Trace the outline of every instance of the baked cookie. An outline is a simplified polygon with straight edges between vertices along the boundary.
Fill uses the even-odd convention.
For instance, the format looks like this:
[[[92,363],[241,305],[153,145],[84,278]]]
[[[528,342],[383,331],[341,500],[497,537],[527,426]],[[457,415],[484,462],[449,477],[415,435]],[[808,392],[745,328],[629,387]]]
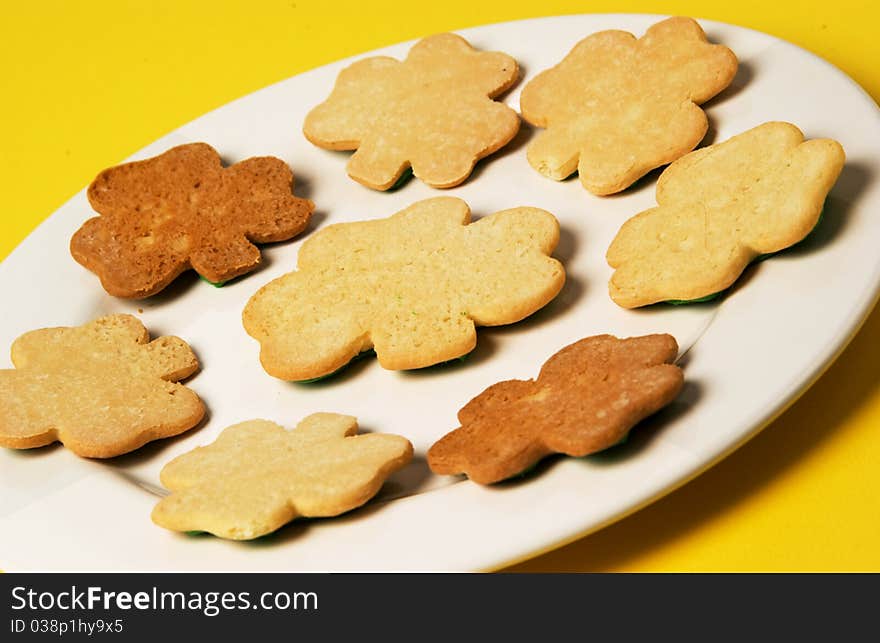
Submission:
[[[519,128],[519,117],[511,108],[493,100],[517,82],[518,66],[514,59],[501,52],[477,52],[460,36],[447,33],[427,37],[416,44],[403,62],[389,57],[374,57],[356,62],[341,72],[330,97],[307,114],[303,128],[306,138],[319,147],[334,150],[357,150],[348,163],[347,170],[350,177],[368,187],[378,190],[388,190],[410,166],[414,175],[432,187],[447,188],[460,184],[469,176],[477,160],[489,155],[513,139]]]
[[[580,457],[602,450],[619,442],[636,423],[662,408],[675,398],[682,387],[683,377],[681,370],[673,364],[678,350],[676,340],[670,335],[651,335],[620,340],[608,334],[583,339],[560,350],[544,364],[537,380],[509,380],[492,385],[462,408],[458,415],[461,426],[442,438],[429,449],[427,456],[431,470],[439,474],[464,474],[479,484],[491,484],[521,473],[549,454],[560,453]]]
[[[261,345],[260,359],[267,373],[286,380],[306,380],[333,373],[360,353],[374,347],[380,364],[388,370],[415,369],[447,361],[470,352],[476,344],[475,325],[502,325],[517,322],[547,304],[562,288],[565,277],[561,263],[549,257],[559,238],[558,222],[550,213],[536,208],[520,207],[496,213],[469,224],[470,212],[466,202],[449,196],[420,201],[386,219],[337,224],[323,228],[303,244],[298,255],[298,269],[267,284],[250,299],[243,312],[244,327]]]
[[[191,390],[177,382],[193,374],[199,367],[197,359],[187,343],[176,337],[166,336],[150,341],[148,333],[140,321],[129,315],[109,315],[77,327],[46,328],[25,333],[12,344],[11,354],[15,369],[0,370],[0,446],[19,449],[39,447],[58,441],[81,457],[108,458],[132,451],[150,441],[177,435],[195,426],[205,414],[202,402]]]
[[[528,162],[542,174],[556,180],[563,180],[577,170],[583,187],[596,195],[608,195],[625,189],[650,170],[673,161],[697,146],[708,130],[707,116],[698,106],[725,89],[735,76],[738,65],[736,55],[725,46],[709,44],[699,24],[690,18],[674,17],[655,24],[639,39],[627,32],[612,30],[592,34],[577,44],[561,63],[541,73],[524,87],[520,102],[523,119],[545,129],[527,148]]]
[[[657,207],[641,212],[624,223],[605,255],[610,266],[615,269],[609,284],[610,297],[622,307],[631,308],[668,300],[691,300],[710,296],[731,286],[749,263],[759,256],[780,251],[802,240],[816,225],[826,197],[844,166],[845,155],[840,143],[830,139],[805,140],[800,130],[790,123],[768,122],[725,141],[690,153],[669,166],[660,177],[656,189]]]
[[[101,216],[90,219],[74,234],[70,244],[71,255],[82,265],[98,275],[105,290],[111,295],[128,298],[144,298],[159,292],[185,270],[192,268],[211,283],[223,282],[253,270],[261,261],[260,250],[253,244],[286,240],[301,232],[308,223],[314,206],[309,200],[293,197],[293,173],[282,160],[271,157],[251,158],[224,168],[217,152],[206,143],[194,143],[175,147],[156,157],[113,167],[100,173],[88,189],[88,198],[92,206]]]
[[[330,413],[317,413],[306,417],[292,432],[267,420],[252,420],[226,428],[213,443],[181,455],[165,465],[160,474],[161,483],[172,492],[157,504],[151,517],[157,525],[176,531],[206,531],[223,538],[238,540],[252,539],[274,531],[297,517],[324,517],[335,516],[361,506],[376,494],[388,476],[408,463],[412,456],[412,445],[403,437],[387,434],[358,435],[355,417]]]

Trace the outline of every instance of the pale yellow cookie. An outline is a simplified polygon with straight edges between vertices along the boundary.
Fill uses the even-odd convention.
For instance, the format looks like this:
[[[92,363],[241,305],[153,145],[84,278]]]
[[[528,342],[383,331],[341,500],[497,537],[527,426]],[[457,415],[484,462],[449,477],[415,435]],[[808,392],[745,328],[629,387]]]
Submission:
[[[642,212],[625,222],[606,253],[608,264],[615,269],[609,284],[610,297],[620,306],[631,308],[668,300],[690,300],[708,296],[728,288],[755,257],[780,251],[802,240],[816,225],[826,197],[844,167],[845,155],[840,143],[830,139],[805,140],[800,130],[792,124],[770,121],[721,143],[692,152],[669,166],[660,177],[655,194],[659,206]]]
[[[563,286],[565,276],[562,264],[549,256],[559,240],[558,220],[543,209],[520,207],[496,213],[469,224],[471,214],[465,201],[447,196],[420,201],[386,219],[330,225],[311,236],[299,250],[298,270],[271,281],[252,297],[243,311],[244,328],[261,343],[261,361],[267,373],[286,380],[304,380],[330,374],[367,349],[374,348],[382,367],[395,370],[420,368],[459,357],[473,349],[476,343],[475,325],[493,326],[514,323],[535,312],[553,299]]]
[[[307,417],[292,431],[267,420],[252,420],[226,428],[213,443],[181,455],[165,465],[160,474],[161,483],[172,492],[157,504],[151,517],[157,525],[176,531],[206,531],[223,538],[239,540],[252,539],[274,531],[297,517],[324,517],[335,516],[361,506],[376,494],[388,476],[408,463],[412,456],[412,445],[404,437],[388,434],[358,434],[355,417],[330,413],[317,413]]]
[[[519,118],[515,111],[492,99],[510,88],[519,76],[515,59],[501,52],[478,52],[458,35],[447,33],[427,37],[416,44],[403,62],[389,57],[374,57],[356,62],[342,71],[329,98],[311,111],[306,117],[302,132],[314,145],[331,150],[357,150],[348,163],[347,171],[351,178],[373,189],[385,190],[393,186],[407,168],[412,167],[413,174],[432,187],[447,188],[460,184],[469,176],[477,160],[489,155],[512,140],[519,128]]]
[[[187,344],[177,337],[165,336],[149,342],[149,334],[140,321],[129,315],[108,315],[78,327],[46,328],[25,333],[12,344],[11,355],[15,369],[0,371],[0,446],[21,449],[43,446],[58,441],[80,456],[99,458],[113,457],[133,450],[152,440],[174,436],[196,426],[205,413],[202,402],[190,389],[176,382],[194,373],[198,368],[197,358]]]
[[[735,76],[738,64],[735,54],[725,46],[710,44],[698,23],[690,18],[674,17],[655,24],[639,39],[625,31],[609,30],[593,34],[578,43],[560,64],[543,72],[524,87],[520,102],[523,119],[545,129],[527,148],[528,161],[539,172],[555,180],[565,179],[577,170],[583,187],[595,194],[606,195],[621,191],[652,169],[671,162],[696,147],[707,131],[707,116],[698,106],[725,89]]]

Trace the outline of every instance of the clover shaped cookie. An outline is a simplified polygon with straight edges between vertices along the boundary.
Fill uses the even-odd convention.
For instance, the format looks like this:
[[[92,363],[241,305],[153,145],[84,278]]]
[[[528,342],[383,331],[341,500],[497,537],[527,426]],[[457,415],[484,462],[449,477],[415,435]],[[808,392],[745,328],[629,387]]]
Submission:
[[[335,516],[361,506],[376,494],[388,476],[408,463],[412,456],[412,445],[404,437],[388,434],[358,434],[355,417],[330,413],[317,413],[306,417],[292,432],[266,420],[252,420],[226,428],[212,444],[181,455],[165,465],[160,474],[161,483],[172,492],[157,504],[152,513],[152,520],[160,526],[177,531],[206,531],[224,538],[238,540],[252,539],[274,531],[297,517],[324,517]]]
[[[690,18],[676,17],[654,24],[639,40],[627,32],[615,30],[598,32],[579,42],[560,64],[543,72],[525,86],[520,101],[523,119],[545,129],[527,148],[528,162],[542,174],[556,180],[563,180],[577,170],[583,187],[596,195],[606,195],[621,191],[652,169],[673,161],[696,147],[707,131],[707,116],[698,106],[722,91],[734,78],[738,64],[734,53],[724,46],[709,44],[700,26]]]
[[[636,423],[659,410],[675,398],[682,387],[683,377],[681,370],[673,364],[678,348],[675,339],[668,335],[651,335],[620,340],[608,334],[583,339],[560,350],[544,364],[537,380],[509,380],[492,385],[462,408],[458,415],[461,426],[440,439],[428,450],[428,463],[433,472],[440,474],[465,473],[470,479],[481,484],[491,484],[518,474],[554,452],[579,457],[602,450],[619,442]]]
[[[105,290],[111,295],[129,298],[144,298],[161,291],[182,272],[191,268],[210,282],[223,282],[250,271],[260,264],[262,254],[254,244],[287,240],[306,228],[314,206],[309,200],[293,197],[293,173],[283,161],[272,157],[251,158],[224,168],[217,152],[205,143],[193,143],[173,148],[154,158],[125,164],[103,171],[88,188],[88,198],[92,206],[101,216],[90,219],[75,233],[70,244],[71,255],[82,265],[98,275]]]
[[[657,207],[641,212],[624,223],[605,255],[614,272],[608,285],[611,298],[622,307],[631,308],[668,300],[692,300],[715,294],[731,286],[751,261],[762,255],[778,252],[802,240],[816,226],[826,197],[843,168],[845,155],[840,143],[830,139],[805,140],[800,130],[787,122],[769,122],[717,144],[692,152],[669,166],[660,177],[656,190]]]
[[[12,344],[11,354],[15,369],[0,370],[0,446],[21,449],[39,447],[58,441],[80,456],[98,458],[113,457],[136,449],[150,441],[177,435],[195,426],[204,416],[203,402],[190,390],[177,382],[198,370],[198,361],[189,346],[178,337],[164,336],[149,342],[149,334],[140,321],[130,315],[108,315],[78,327],[46,328],[25,333]]]
[[[394,185],[407,168],[411,167],[414,175],[432,187],[447,188],[463,182],[470,174],[477,160],[489,155],[511,141],[519,129],[519,117],[512,109],[492,99],[511,87],[518,79],[518,65],[512,57],[498,52],[477,52],[464,38],[447,33],[428,37],[416,44],[403,62],[389,57],[373,57],[355,63],[342,71],[330,96],[306,116],[303,131],[308,140],[320,147],[333,150],[357,150],[348,162],[347,171],[351,178],[373,189],[386,190]]]
[[[470,213],[467,203],[457,198],[441,197],[420,201],[386,219],[330,225],[311,237],[299,250],[298,269],[271,282],[255,293],[243,311],[244,328],[261,343],[261,361],[267,373],[285,380],[305,380],[333,373],[361,352],[374,348],[382,367],[395,370],[420,368],[459,357],[472,350],[476,343],[475,325],[499,325],[517,322],[547,304],[562,288],[565,277],[561,263],[549,257],[559,238],[558,222],[549,212],[525,206],[496,213],[468,225]]]

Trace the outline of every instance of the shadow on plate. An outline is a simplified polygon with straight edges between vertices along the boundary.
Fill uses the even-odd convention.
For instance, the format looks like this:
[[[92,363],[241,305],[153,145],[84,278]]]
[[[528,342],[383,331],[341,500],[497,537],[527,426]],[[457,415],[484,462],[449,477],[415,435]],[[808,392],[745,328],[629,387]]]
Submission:
[[[721,104],[734,98],[744,91],[750,88],[756,74],[756,69],[753,62],[740,60],[738,64],[737,71],[735,76],[728,87],[714,97],[700,106],[704,111],[708,111]],[[711,34],[707,34],[710,42],[724,44],[722,39],[716,39]],[[707,143],[704,138],[703,145],[711,144],[711,139]]]

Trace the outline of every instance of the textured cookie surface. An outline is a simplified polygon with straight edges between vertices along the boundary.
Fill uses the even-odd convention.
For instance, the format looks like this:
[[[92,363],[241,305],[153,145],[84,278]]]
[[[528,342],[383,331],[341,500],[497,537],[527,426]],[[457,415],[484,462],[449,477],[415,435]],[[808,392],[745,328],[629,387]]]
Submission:
[[[707,116],[698,106],[728,87],[739,65],[733,52],[724,46],[709,44],[700,26],[691,18],[675,17],[655,24],[639,39],[628,32],[613,30],[596,33],[579,42],[560,64],[540,74],[523,89],[520,103],[523,117],[532,124],[546,129],[528,146],[527,157],[532,167],[550,178],[561,180],[578,171],[583,187],[596,194],[605,195],[621,191],[652,169],[673,161],[696,147],[707,131]]]
[[[317,413],[306,417],[292,432],[266,420],[252,420],[226,428],[213,443],[176,457],[161,470],[160,480],[172,493],[157,504],[152,514],[153,521],[160,526],[177,531],[206,531],[224,538],[239,540],[252,539],[271,532],[299,516],[320,517],[335,516],[360,506],[376,494],[387,477],[408,463],[412,456],[412,446],[404,437],[387,434],[357,434],[356,418],[330,413]]]
[[[333,373],[361,352],[373,347],[382,366],[388,369],[416,369],[460,357],[475,348],[475,325],[499,325],[517,322],[547,304],[561,290],[565,277],[562,264],[548,256],[558,243],[559,227],[554,215],[539,209],[522,207],[495,213],[468,225],[470,213],[467,203],[457,198],[441,197],[420,201],[386,219],[332,225],[319,231],[303,244],[298,254],[298,270],[268,283],[251,298],[243,313],[244,328],[261,344],[261,362],[268,373],[285,380],[305,380]]]
[[[347,173],[355,180],[378,191],[390,188],[409,166],[413,174],[432,187],[445,188],[459,184],[469,176],[476,161],[492,153],[510,141],[519,129],[519,118],[511,108],[493,100],[516,82],[518,71],[516,60],[501,52],[477,52],[461,37],[448,33],[428,37],[416,44],[403,62],[387,57],[373,57],[355,63],[341,72],[330,97],[307,115],[303,129],[305,135],[314,145],[333,150],[357,150],[348,163]]]
[[[130,315],[111,315],[97,319],[82,326],[40,329],[23,334],[12,345],[11,354],[15,369],[0,370],[0,446],[20,449],[38,447],[58,441],[77,454],[85,457],[108,458],[131,451],[150,441],[179,434],[195,426],[205,414],[202,402],[191,390],[176,382],[194,373],[198,368],[198,361],[189,346],[178,337],[164,336],[149,342],[149,334],[140,321]]]
[[[658,207],[641,212],[624,223],[605,255],[614,272],[608,285],[611,298],[621,306],[631,308],[668,300],[693,300],[729,288],[750,262],[760,255],[777,252],[802,240],[817,224],[825,198],[842,170],[846,157],[840,144],[830,138],[805,141],[800,129],[788,123],[770,121],[721,143],[692,152],[669,166],[659,178],[656,193]]]
[[[82,265],[98,275],[106,291],[115,297],[142,298],[159,292],[183,271],[192,268],[210,282],[223,282],[250,271],[261,262],[260,250],[253,244],[287,240],[303,230],[309,221],[314,204],[292,195],[293,174],[281,159],[270,157],[254,157],[224,168],[217,152],[206,143],[193,143],[172,148],[159,156],[114,167],[102,172],[88,188],[88,199],[100,216],[88,220],[73,236],[70,245],[71,254]]]
[[[428,464],[438,474],[464,474],[480,484],[491,484],[518,474],[549,454],[560,453],[579,457],[602,450],[620,441],[637,422],[671,402],[679,392],[683,381],[682,371],[672,364],[678,351],[675,339],[668,335],[651,335],[620,340],[608,334],[583,339],[560,350],[544,364],[537,380],[509,380],[491,386],[461,409],[458,416],[461,427],[446,435],[428,450]]]

